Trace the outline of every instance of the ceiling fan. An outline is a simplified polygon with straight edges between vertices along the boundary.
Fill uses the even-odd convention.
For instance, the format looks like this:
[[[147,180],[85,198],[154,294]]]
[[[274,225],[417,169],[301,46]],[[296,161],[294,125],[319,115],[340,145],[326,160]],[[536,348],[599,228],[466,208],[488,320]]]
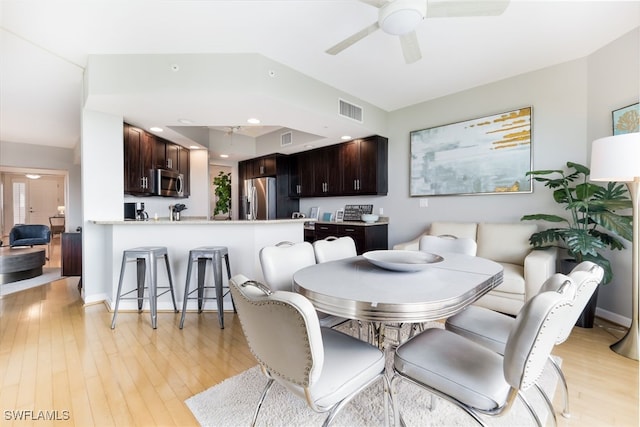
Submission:
[[[326,53],[335,55],[369,35],[380,29],[389,34],[399,36],[404,57],[407,64],[415,62],[422,58],[420,48],[415,30],[424,19],[436,18],[482,16],[496,16],[502,14],[509,4],[510,0],[498,1],[482,1],[468,0],[464,1],[448,0],[359,0],[379,9],[377,21],[328,49]]]

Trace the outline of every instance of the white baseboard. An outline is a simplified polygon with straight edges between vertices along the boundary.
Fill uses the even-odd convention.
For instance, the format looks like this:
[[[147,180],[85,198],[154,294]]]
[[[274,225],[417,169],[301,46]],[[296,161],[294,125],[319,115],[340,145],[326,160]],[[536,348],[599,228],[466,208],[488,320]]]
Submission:
[[[600,308],[596,308],[595,315],[599,317],[614,323],[628,328],[631,324],[631,319],[609,311]]]

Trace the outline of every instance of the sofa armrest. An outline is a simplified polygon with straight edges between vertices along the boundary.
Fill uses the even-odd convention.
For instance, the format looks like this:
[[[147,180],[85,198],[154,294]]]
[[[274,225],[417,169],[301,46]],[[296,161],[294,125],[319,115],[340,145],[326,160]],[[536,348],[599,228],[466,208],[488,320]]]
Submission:
[[[412,240],[407,242],[401,243],[399,243],[393,246],[394,251],[395,250],[415,250],[415,251],[419,250],[419,242],[420,238],[424,235],[426,235],[426,233],[424,233]]]
[[[554,247],[538,250],[533,250],[525,257],[524,264],[525,294],[525,303],[538,293],[544,282],[552,275],[557,272],[557,264],[558,250]]]

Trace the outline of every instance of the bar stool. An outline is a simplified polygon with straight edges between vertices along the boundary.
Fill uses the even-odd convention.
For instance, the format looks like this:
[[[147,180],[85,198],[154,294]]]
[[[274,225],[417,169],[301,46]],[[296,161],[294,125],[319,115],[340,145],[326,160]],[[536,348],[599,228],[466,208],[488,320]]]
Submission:
[[[154,247],[141,247],[125,250],[123,253],[117,296],[111,327],[114,330],[119,304],[121,299],[136,299],[138,302],[138,307],[139,313],[142,309],[144,296],[144,290],[148,288],[148,299],[150,303],[151,321],[153,329],[157,329],[157,298],[170,291],[175,312],[178,311],[175,298],[170,266],[166,247],[152,246]],[[137,288],[122,294],[122,288],[124,275],[126,266],[129,261],[136,261],[137,267]],[[159,258],[164,258],[169,284],[168,286],[158,286],[157,281],[157,262]],[[148,287],[145,287],[145,275],[147,269],[149,273]],[[137,297],[126,297],[126,295],[137,291]],[[162,293],[158,294],[158,289],[166,289]]]
[[[223,286],[222,275],[222,259],[224,256],[227,273],[227,278],[231,280],[231,275],[228,251],[227,247],[223,246],[213,246],[209,247],[200,247],[190,250],[183,303],[182,314],[180,324],[180,329],[184,328],[183,327],[187,306],[188,299],[198,299],[198,313],[201,313],[203,308],[203,301],[206,299],[217,299],[217,304],[219,325],[222,330],[224,328],[223,309],[223,299],[225,295],[229,294],[228,286]],[[211,261],[213,276],[213,286],[205,286],[205,279],[206,265],[207,261]],[[193,262],[197,262],[197,288],[191,291],[189,289]],[[215,287],[216,297],[204,297],[205,289],[210,289]],[[197,297],[189,297],[190,294],[197,291]],[[235,305],[232,300],[234,312],[236,312]],[[223,288],[227,288],[227,292],[223,292]]]

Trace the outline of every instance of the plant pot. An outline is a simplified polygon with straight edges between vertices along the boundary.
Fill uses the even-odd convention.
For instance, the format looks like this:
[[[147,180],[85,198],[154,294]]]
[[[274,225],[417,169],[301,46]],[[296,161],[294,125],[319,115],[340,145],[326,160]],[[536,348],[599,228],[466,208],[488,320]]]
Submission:
[[[596,289],[588,302],[577,320],[575,325],[579,327],[586,328],[593,328],[594,324],[595,312],[597,304],[597,300],[599,285]],[[565,274],[569,274],[574,267],[578,264],[575,260],[571,259],[562,259],[560,262],[560,269],[561,273]]]

